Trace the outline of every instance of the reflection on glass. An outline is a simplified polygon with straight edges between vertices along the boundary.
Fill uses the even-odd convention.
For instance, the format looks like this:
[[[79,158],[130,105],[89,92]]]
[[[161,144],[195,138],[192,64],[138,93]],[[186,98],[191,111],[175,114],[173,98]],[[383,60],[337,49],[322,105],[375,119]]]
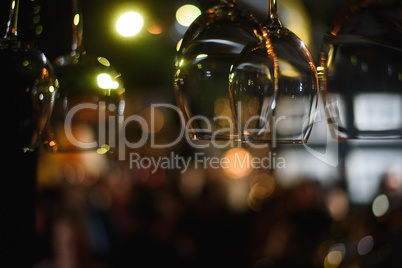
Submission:
[[[402,19],[400,15],[402,11],[402,1],[352,1],[338,15],[333,22],[332,29],[324,38],[320,56],[320,82],[327,114],[327,119],[335,139],[342,141],[349,139],[377,139],[402,138],[402,82],[402,52],[400,40],[402,39]],[[338,116],[343,113],[343,119]]]
[[[124,111],[124,87],[119,73],[111,67],[110,63],[106,58],[87,55],[82,42],[82,16],[79,10],[77,1],[73,1],[73,27],[72,50],[70,54],[59,57],[55,63],[55,69],[60,85],[59,91],[56,96],[55,107],[50,122],[43,136],[43,143],[48,150],[54,152],[65,152],[94,150],[102,154],[114,148],[118,138],[120,117]]]
[[[278,67],[274,53],[269,39],[264,34],[264,46],[259,42],[252,43],[246,46],[239,57],[235,61],[231,70],[229,82],[229,90],[232,103],[232,109],[236,119],[235,123],[241,140],[246,141],[257,142],[266,139],[267,129],[269,129],[269,121],[276,103],[275,100],[278,85],[277,81]]]
[[[18,15],[19,1],[11,1],[11,10],[6,32],[4,38],[0,40],[0,61],[2,66],[0,74],[0,79],[7,96],[1,107],[3,116],[3,126],[7,126],[7,131],[3,131],[4,139],[11,150],[34,151],[38,145],[39,137],[49,119],[52,109],[55,95],[58,85],[51,65],[43,53],[34,47],[21,44],[17,37],[17,19]]]
[[[262,34],[257,21],[253,17],[237,8],[234,2],[222,0],[218,5],[211,8],[197,18],[191,25],[185,34],[178,49],[178,53],[175,65],[176,71],[174,82],[178,106],[183,113],[189,130],[190,137],[195,140],[230,139],[235,132],[235,128],[230,109],[230,102],[228,94],[228,79],[231,65],[247,43],[259,41]]]
[[[264,27],[268,33],[278,60],[279,70],[278,85],[277,108],[275,112],[275,120],[272,131],[275,132],[277,143],[298,143],[307,142],[312,129],[313,124],[318,101],[318,83],[317,72],[312,58],[309,51],[301,39],[288,29],[282,26],[278,16],[276,0],[270,0],[270,8],[269,17]]]
[[[269,94],[261,92],[260,85],[257,86],[258,90],[254,90],[252,94],[261,99],[261,107],[272,104],[274,111],[272,115],[267,112],[260,113],[259,119],[260,123],[252,119],[255,115],[245,111],[246,106],[242,105],[242,111],[237,113],[237,117],[242,116],[243,121],[254,121],[258,131],[253,133],[247,130],[242,132],[244,138],[250,141],[288,143],[302,143],[308,140],[314,120],[318,101],[318,82],[316,69],[311,56],[305,44],[293,33],[282,25],[279,19],[276,7],[276,1],[270,1],[270,6],[268,20],[263,26],[265,38],[271,41],[263,43],[264,47],[250,47],[244,50],[237,65],[242,67],[248,62],[259,63],[274,72],[278,70],[277,77],[272,81],[265,79],[266,86],[270,87]],[[250,94],[250,90],[243,90],[237,85],[244,85],[249,77],[258,76],[262,86],[261,76],[262,68],[255,68],[255,63],[253,69],[247,67],[248,74],[243,77],[238,76],[230,89],[238,99]],[[269,63],[272,59],[267,58],[265,50],[277,57],[277,67],[263,62],[264,58]],[[264,97],[273,100],[273,94],[277,78],[277,85],[276,101],[265,101]],[[244,123],[240,122],[242,127],[247,127]],[[232,72],[237,72],[235,68]]]

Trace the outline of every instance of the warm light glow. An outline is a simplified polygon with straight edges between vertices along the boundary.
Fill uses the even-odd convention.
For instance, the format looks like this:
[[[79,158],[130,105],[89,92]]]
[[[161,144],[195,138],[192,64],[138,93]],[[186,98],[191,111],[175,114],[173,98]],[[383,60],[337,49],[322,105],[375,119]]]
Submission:
[[[142,28],[144,23],[143,19],[141,15],[135,12],[128,12],[122,15],[121,15],[117,21],[116,26],[117,31],[123,36],[128,37],[136,35]]]
[[[385,179],[385,183],[388,189],[389,189],[392,191],[402,192],[402,165],[395,165],[390,168]]]
[[[344,218],[347,214],[349,209],[349,200],[347,194],[344,190],[338,188],[330,191],[326,199],[326,205],[329,213],[331,217],[335,220],[340,220]]]
[[[339,265],[342,261],[342,253],[339,251],[331,251],[326,257],[324,263],[324,267],[327,268],[334,268],[339,266]]]
[[[151,25],[147,27],[147,31],[152,34],[157,35],[161,34],[163,31],[162,27],[160,25],[156,24],[151,24]]]
[[[110,146],[106,144],[103,145],[95,151],[99,154],[103,154],[107,153],[110,149]]]
[[[98,57],[97,60],[99,63],[107,67],[111,66],[110,65],[110,63],[106,58],[102,57]]]
[[[76,27],[79,23],[80,19],[80,15],[78,14],[77,13],[74,17],[73,22]]]
[[[183,39],[180,39],[177,44],[176,47],[176,51],[179,51],[182,43]]]
[[[338,267],[341,263],[345,255],[346,249],[344,244],[336,244],[330,248],[328,255],[325,258],[324,263],[324,267],[327,268],[334,268]]]
[[[222,162],[222,166],[224,174],[229,178],[238,179],[242,178],[250,174],[253,170],[251,164],[252,155],[243,148],[234,148],[227,151],[224,156],[224,162]]]
[[[55,146],[56,144],[56,142],[54,141],[50,141],[49,144],[51,146]]]
[[[187,27],[201,14],[201,12],[199,8],[193,5],[189,4],[185,5],[184,5],[179,8],[176,13],[176,18],[179,24],[184,26]]]
[[[116,89],[119,87],[119,83],[117,81],[113,81],[109,74],[104,73],[97,75],[97,82],[99,87],[103,89]]]

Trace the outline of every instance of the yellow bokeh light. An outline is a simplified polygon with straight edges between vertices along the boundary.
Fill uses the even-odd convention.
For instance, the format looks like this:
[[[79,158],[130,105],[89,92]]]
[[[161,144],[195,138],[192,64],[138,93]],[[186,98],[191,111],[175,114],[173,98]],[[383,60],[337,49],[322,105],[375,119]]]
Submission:
[[[180,39],[177,44],[176,47],[176,51],[179,51],[182,43],[183,39]]]
[[[75,14],[73,21],[73,22],[76,27],[79,23],[80,19],[80,15],[79,14]]]
[[[194,5],[188,4],[180,7],[176,12],[176,19],[178,23],[186,27],[190,26],[190,25],[201,13],[200,9]]]
[[[142,17],[139,13],[135,12],[128,12],[126,13],[125,13],[119,17],[116,24],[116,28],[119,34],[123,36],[128,37],[136,35],[142,29],[144,22],[143,18]]]
[[[105,154],[110,150],[110,146],[109,146],[106,144],[103,145],[96,150],[97,153],[100,154]]]
[[[97,60],[99,63],[107,67],[111,66],[110,65],[110,63],[106,58],[102,57],[98,57]]]
[[[103,89],[116,89],[119,87],[119,83],[117,81],[113,81],[110,75],[105,73],[104,73],[97,75],[97,82],[99,87]]]
[[[337,251],[331,251],[326,257],[324,261],[324,267],[327,268],[334,268],[338,267],[341,263],[343,258],[342,253],[343,252]]]

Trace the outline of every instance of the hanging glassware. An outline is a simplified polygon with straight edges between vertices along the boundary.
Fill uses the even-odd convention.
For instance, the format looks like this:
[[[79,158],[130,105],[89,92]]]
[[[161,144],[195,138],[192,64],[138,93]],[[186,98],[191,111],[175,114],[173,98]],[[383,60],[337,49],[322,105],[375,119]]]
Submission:
[[[319,74],[328,123],[334,138],[339,141],[344,141],[350,139],[402,139],[402,27],[402,2],[398,0],[383,1],[377,0],[367,0],[363,1],[350,1],[339,13],[332,22],[331,30],[325,35],[320,53],[320,59]]]
[[[17,37],[17,28],[19,0],[13,0],[11,3],[11,9],[6,31],[4,38],[0,40],[0,60],[2,67],[0,74],[0,78],[4,87],[5,98],[2,105],[3,125],[7,127],[7,131],[3,131],[5,144],[6,147],[12,150],[20,150],[24,152],[33,151],[37,148],[40,135],[49,119],[53,106],[54,98],[58,85],[58,83],[51,65],[43,53],[33,46],[22,44]]]
[[[228,90],[230,67],[247,43],[258,42],[264,39],[258,23],[252,16],[236,7],[235,0],[221,0],[219,4],[209,9],[198,17],[190,26],[183,38],[180,45],[175,65],[176,71],[174,82],[178,106],[184,116],[187,130],[190,137],[194,140],[222,140],[237,139],[238,135],[235,127]],[[273,80],[272,76],[265,79]]]
[[[230,91],[233,98],[233,109],[237,118],[236,123],[243,140],[254,142],[298,143],[307,143],[313,124],[318,101],[318,81],[316,68],[310,53],[303,41],[292,32],[283,26],[279,19],[275,0],[271,0],[269,4],[269,17],[263,27],[265,34],[270,41],[263,43],[265,47],[251,45],[245,48],[236,62],[231,73]],[[278,70],[278,90],[273,114],[254,112],[268,104],[261,97],[260,90],[245,90],[250,84],[249,77],[259,75],[261,68],[253,70],[248,67],[248,63],[252,62],[256,65],[267,66],[263,61],[268,61],[266,51],[272,51],[277,56]],[[256,84],[261,88],[264,84],[263,80]],[[249,69],[247,75],[242,74],[246,71],[245,67]],[[268,116],[255,116],[260,114]]]
[[[86,54],[83,43],[83,25],[82,16],[77,0],[73,0],[72,50],[69,54],[57,58],[54,66],[60,85],[56,98],[55,107],[49,124],[44,134],[43,141],[45,148],[53,152],[73,152],[91,150],[96,150],[100,153],[104,153],[114,148],[119,134],[119,124],[125,108],[124,95],[125,90],[120,75],[110,64],[106,58]]]
[[[275,107],[278,87],[278,64],[268,35],[264,35],[264,43],[256,42],[248,44],[243,50],[232,66],[229,78],[229,91],[234,119],[239,141],[258,142],[269,140],[270,121]]]

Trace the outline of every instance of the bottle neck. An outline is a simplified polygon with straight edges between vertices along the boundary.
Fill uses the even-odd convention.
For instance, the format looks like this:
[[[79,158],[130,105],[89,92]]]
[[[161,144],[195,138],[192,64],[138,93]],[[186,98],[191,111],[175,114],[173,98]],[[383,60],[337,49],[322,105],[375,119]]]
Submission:
[[[277,0],[270,0],[269,3],[269,5],[268,18],[266,22],[266,26],[271,27],[282,27],[282,23],[281,23],[278,15],[277,6]]]
[[[7,23],[7,27],[6,32],[4,38],[9,40],[14,39],[17,37],[17,28],[18,14],[19,4],[19,0],[12,0],[11,3],[10,13],[8,22]]]
[[[85,51],[82,39],[83,39],[83,19],[81,9],[78,0],[72,0],[72,12],[73,16],[72,33],[72,49],[71,56],[78,57],[85,52]]]

